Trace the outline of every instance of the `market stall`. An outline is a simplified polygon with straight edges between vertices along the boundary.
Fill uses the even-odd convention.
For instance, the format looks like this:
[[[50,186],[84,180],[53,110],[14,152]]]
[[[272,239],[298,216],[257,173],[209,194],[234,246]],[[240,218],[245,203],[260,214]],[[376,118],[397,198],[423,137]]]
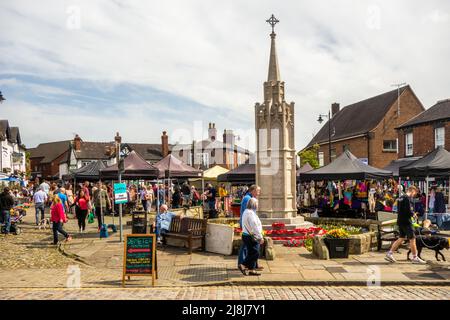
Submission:
[[[100,180],[100,170],[101,170],[107,167],[101,160],[97,160],[86,165],[73,171],[69,174],[61,176],[64,181],[70,180],[74,180],[74,186],[76,186],[76,181],[96,181]]]
[[[302,182],[299,187],[299,204],[303,207],[310,207],[320,210],[323,216],[336,216],[357,218],[361,216],[367,219],[367,212],[374,213],[382,208],[377,207],[383,205],[383,209],[388,205],[392,208],[396,191],[396,183],[392,178],[392,172],[380,169],[367,165],[356,158],[350,151],[347,150],[328,165],[318,169],[305,172],[299,174],[299,178]]]
[[[224,174],[219,175],[217,179],[219,183],[220,182],[227,182],[233,185],[250,185],[255,183],[256,179],[256,173],[255,164],[242,164],[236,168]]]
[[[426,207],[426,213],[425,217],[426,219],[429,206],[430,181],[434,187],[440,187],[447,198],[448,205],[450,206],[449,188],[450,186],[450,153],[443,147],[438,147],[423,157],[405,166],[400,167],[399,172],[400,176],[408,182],[411,181],[425,181]]]

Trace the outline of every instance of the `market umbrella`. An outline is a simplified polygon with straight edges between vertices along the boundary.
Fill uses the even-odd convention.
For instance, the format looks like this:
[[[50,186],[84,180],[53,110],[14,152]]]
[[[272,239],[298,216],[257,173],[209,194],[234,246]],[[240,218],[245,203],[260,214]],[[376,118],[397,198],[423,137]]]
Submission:
[[[223,167],[219,165],[217,165],[213,167],[208,169],[203,172],[203,178],[206,180],[217,180],[217,177],[222,174],[224,174],[230,171],[230,170]]]
[[[300,173],[301,180],[344,180],[349,179],[356,180],[375,179],[392,177],[392,171],[385,170],[376,168],[366,164],[356,158],[350,151],[346,150],[338,157],[334,161],[327,165],[318,169],[303,173]]]
[[[148,163],[138,154],[134,151],[131,151],[124,159],[124,170],[122,174],[122,179],[126,180],[147,179],[153,179],[157,178],[159,173],[158,169]],[[118,175],[118,163],[100,170],[100,179],[109,179],[113,180],[117,179]]]

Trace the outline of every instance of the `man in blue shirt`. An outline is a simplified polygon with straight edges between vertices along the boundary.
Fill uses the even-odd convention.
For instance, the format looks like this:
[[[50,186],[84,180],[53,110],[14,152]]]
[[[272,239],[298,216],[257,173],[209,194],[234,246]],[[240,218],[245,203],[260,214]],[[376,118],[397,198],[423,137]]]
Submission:
[[[67,213],[68,211],[69,206],[68,203],[68,198],[66,194],[65,188],[60,188],[58,193],[57,194],[60,199],[63,206],[64,212]]]
[[[255,185],[251,185],[247,193],[244,197],[241,202],[240,213],[240,227],[243,228],[242,224],[243,214],[247,206],[248,201],[252,198],[258,198],[260,194],[261,190],[260,186]],[[239,251],[238,262],[238,266],[242,264],[245,259],[246,253],[247,255],[246,248],[242,243]]]

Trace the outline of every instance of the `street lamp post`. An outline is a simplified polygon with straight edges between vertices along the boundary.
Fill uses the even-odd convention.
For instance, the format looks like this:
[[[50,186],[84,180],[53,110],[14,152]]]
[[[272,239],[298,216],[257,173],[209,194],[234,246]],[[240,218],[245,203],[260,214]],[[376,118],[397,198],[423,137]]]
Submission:
[[[330,109],[328,112],[328,115],[319,114],[319,117],[317,121],[318,121],[320,125],[323,121],[323,118],[321,117],[325,117],[328,118],[328,140],[329,158],[329,163],[333,162],[332,161],[331,154],[332,147],[331,149],[331,118]]]

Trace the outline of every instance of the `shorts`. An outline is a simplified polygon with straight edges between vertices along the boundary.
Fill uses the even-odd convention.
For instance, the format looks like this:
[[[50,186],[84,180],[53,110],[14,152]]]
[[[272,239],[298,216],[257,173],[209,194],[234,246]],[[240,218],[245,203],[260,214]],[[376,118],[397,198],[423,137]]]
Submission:
[[[415,234],[413,226],[410,224],[408,225],[398,225],[399,233],[399,237],[402,238],[407,238],[408,240],[413,239],[415,238]]]

